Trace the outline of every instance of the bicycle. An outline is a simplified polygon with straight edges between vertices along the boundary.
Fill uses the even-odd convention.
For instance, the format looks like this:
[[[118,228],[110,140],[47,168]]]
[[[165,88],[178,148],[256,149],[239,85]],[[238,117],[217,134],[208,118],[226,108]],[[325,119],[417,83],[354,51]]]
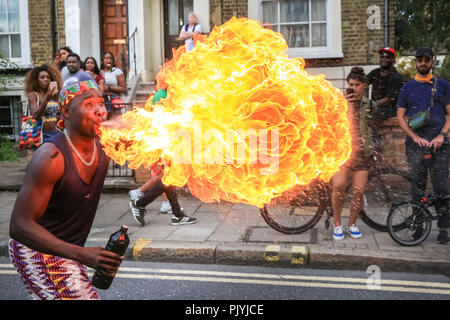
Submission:
[[[297,234],[302,233],[314,227],[324,215],[326,215],[325,226],[328,229],[330,225],[330,219],[333,215],[331,200],[331,184],[321,181],[315,181],[306,187],[300,187],[285,194],[281,197],[275,199],[269,204],[260,209],[260,214],[268,225],[272,228],[282,233],[289,234]],[[375,164],[375,167],[369,173],[368,182],[364,198],[364,204],[359,216],[367,225],[376,230],[386,232],[387,230],[387,216],[394,201],[404,201],[409,199],[410,185],[410,180],[409,173],[405,170],[398,169],[393,167],[381,167]],[[347,196],[351,187],[351,183],[347,188]]]
[[[433,206],[435,207],[437,201],[450,201],[450,195],[443,196],[429,195],[422,198],[420,204],[414,204],[410,201],[407,201],[394,205],[389,212],[387,222],[388,232],[392,239],[397,243],[404,246],[415,246],[421,243],[427,239],[431,231],[432,221],[438,220],[439,216],[438,214],[434,215],[430,212],[429,208]]]

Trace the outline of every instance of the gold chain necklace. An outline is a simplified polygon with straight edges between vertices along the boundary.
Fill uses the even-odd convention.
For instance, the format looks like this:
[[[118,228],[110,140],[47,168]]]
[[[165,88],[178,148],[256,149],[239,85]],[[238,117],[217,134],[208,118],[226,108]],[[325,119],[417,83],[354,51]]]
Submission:
[[[92,165],[94,162],[96,154],[96,148],[95,139],[94,142],[94,151],[92,157],[92,159],[88,162],[83,159],[78,151],[73,144],[66,129],[63,130],[65,131],[63,131],[68,142],[71,147],[82,163],[87,166],[92,166]]]

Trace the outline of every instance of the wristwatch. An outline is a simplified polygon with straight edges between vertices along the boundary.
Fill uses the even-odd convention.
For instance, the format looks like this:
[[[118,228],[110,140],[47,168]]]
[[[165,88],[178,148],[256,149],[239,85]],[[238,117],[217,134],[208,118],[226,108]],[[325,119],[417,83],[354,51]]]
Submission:
[[[443,136],[448,138],[448,134],[445,132],[444,131],[440,131],[440,133],[439,134]]]

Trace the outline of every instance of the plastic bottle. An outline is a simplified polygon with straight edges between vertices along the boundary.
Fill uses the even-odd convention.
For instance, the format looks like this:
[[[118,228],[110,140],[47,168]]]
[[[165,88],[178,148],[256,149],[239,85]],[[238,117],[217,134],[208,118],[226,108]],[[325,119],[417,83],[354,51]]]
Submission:
[[[105,249],[115,253],[122,257],[124,255],[129,244],[129,238],[127,233],[128,227],[123,225],[120,230],[112,234],[105,248]],[[105,275],[98,271],[95,271],[92,280],[92,284],[97,288],[105,290],[109,288],[112,283],[114,279],[115,275],[111,276]]]

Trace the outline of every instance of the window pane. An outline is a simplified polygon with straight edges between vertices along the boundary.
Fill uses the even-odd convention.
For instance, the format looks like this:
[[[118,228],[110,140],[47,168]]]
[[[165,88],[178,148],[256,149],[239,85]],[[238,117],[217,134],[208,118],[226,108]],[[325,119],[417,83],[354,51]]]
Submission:
[[[320,24],[312,24],[312,46],[314,47],[321,46],[325,46],[327,45],[326,36],[326,25],[327,24],[324,23]]]
[[[326,0],[313,0],[311,1],[312,11],[312,21],[326,21]]]
[[[0,32],[7,32],[7,27],[6,4],[6,0],[0,0]]]
[[[280,22],[305,22],[309,21],[309,0],[280,0]]]
[[[281,31],[287,43],[289,48],[298,47],[310,47],[309,30],[309,25],[291,25],[287,26],[281,26]]]
[[[9,32],[20,32],[20,18],[19,13],[14,13],[8,12],[8,16]]]
[[[276,24],[278,23],[277,12],[277,2],[278,1],[275,0],[271,1],[263,1],[262,4],[262,14],[263,12],[262,21],[260,22],[265,23]]]
[[[19,12],[19,0],[7,0],[8,6],[8,12]]]
[[[19,0],[8,0],[8,14],[9,32],[20,32],[20,26],[19,5]]]
[[[178,35],[181,29],[181,26],[179,26],[179,22],[178,20],[179,16],[178,5],[178,0],[169,0],[168,10],[169,30],[169,35]]]
[[[11,35],[11,50],[12,58],[20,58],[21,56],[21,46],[20,35]]]
[[[194,12],[193,5],[193,0],[184,0],[184,24],[188,24],[189,22],[188,17],[189,13],[190,13]]]
[[[0,55],[4,58],[10,58],[9,53],[9,36],[7,35],[0,35]]]

